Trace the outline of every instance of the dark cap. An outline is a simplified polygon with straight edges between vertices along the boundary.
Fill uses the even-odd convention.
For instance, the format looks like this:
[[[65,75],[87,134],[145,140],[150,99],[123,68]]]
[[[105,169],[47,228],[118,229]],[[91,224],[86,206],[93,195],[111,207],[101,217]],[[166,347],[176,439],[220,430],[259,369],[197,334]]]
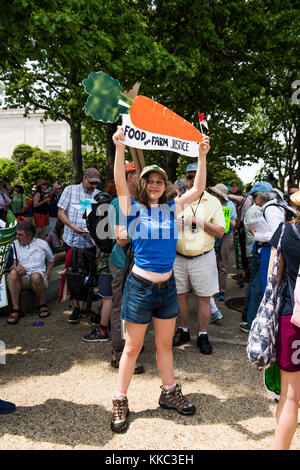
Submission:
[[[99,171],[95,168],[87,168],[84,173],[84,176],[91,182],[96,182],[100,183],[100,175]]]

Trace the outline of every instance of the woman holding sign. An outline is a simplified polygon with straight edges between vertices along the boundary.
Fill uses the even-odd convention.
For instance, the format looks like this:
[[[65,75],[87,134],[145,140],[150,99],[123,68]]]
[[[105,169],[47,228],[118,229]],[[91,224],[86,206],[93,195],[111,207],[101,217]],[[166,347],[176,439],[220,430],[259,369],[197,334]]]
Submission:
[[[182,393],[180,385],[175,383],[173,368],[172,342],[177,316],[179,311],[175,281],[173,273],[173,264],[175,259],[177,238],[176,216],[183,210],[185,205],[197,200],[205,189],[206,179],[206,156],[210,148],[209,139],[206,135],[199,145],[198,167],[193,188],[180,197],[167,203],[165,195],[167,176],[163,169],[155,165],[143,168],[135,202],[132,200],[127,187],[124,168],[124,156],[125,150],[123,129],[119,127],[113,138],[116,148],[114,174],[121,211],[127,220],[127,230],[134,247],[135,262],[126,282],[123,297],[121,316],[126,325],[126,342],[120,362],[118,379],[117,392],[113,400],[113,415],[110,428],[115,432],[121,432],[127,430],[129,412],[127,392],[135,367],[136,360],[141,350],[148,325],[152,319],[154,328],[157,362],[163,382],[159,403],[161,407],[175,410],[184,415],[191,415],[195,413],[195,408]]]

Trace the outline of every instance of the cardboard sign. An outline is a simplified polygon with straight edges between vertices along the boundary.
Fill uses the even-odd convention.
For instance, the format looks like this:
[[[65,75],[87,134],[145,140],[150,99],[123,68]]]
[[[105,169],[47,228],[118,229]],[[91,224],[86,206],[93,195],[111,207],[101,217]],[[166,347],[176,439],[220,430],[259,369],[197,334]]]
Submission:
[[[224,233],[225,234],[229,232],[230,228],[231,212],[231,208],[226,206],[222,206],[226,225],[226,227]]]
[[[159,134],[155,134],[148,131],[139,129],[132,124],[129,115],[123,115],[123,125],[125,137],[125,145],[145,150],[158,150],[156,149],[171,151],[190,157],[198,157],[198,143],[186,140],[183,140],[169,136]]]
[[[116,122],[121,115],[123,115],[123,121],[126,128],[127,142],[124,142],[129,146],[141,149],[160,149],[172,151],[188,156],[194,157],[198,157],[198,143],[203,141],[203,134],[190,123],[165,106],[143,95],[137,95],[133,99],[125,93],[119,82],[101,71],[90,73],[87,79],[82,82],[85,90],[89,95],[88,99],[85,105],[85,113],[92,116],[96,120],[108,123]]]

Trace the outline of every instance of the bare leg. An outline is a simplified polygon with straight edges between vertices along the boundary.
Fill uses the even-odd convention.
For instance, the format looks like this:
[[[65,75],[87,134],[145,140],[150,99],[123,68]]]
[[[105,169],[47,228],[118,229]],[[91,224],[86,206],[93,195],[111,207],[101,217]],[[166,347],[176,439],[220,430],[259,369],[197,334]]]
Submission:
[[[107,326],[109,322],[111,314],[112,307],[112,303],[113,299],[111,298],[105,298],[104,300],[103,298],[101,313],[101,325],[103,326]]]
[[[176,322],[176,318],[168,319],[159,319],[153,317],[153,322],[155,334],[156,354],[157,364],[162,378],[162,382],[164,386],[173,386],[175,381],[174,378],[173,355],[172,350],[172,343],[175,327]]]
[[[12,303],[13,309],[19,309],[19,298],[21,290],[21,279],[17,272],[13,269],[10,273],[9,278],[9,287]]]
[[[289,450],[298,422],[298,409],[300,398],[300,372],[288,372],[281,370],[281,393],[276,412],[275,433],[275,446],[276,450]]]
[[[46,291],[43,279],[40,273],[34,273],[30,275],[30,280],[31,286],[34,291],[37,295],[38,296],[40,305],[45,304],[46,300]]]
[[[125,344],[121,358],[119,366],[118,383],[117,389],[118,393],[122,394],[126,394],[133,374],[135,369],[136,361],[144,342],[144,338],[146,330],[147,330],[148,324],[135,324],[130,322],[126,322],[126,337]]]
[[[178,322],[180,327],[185,328],[187,328],[188,320],[188,312],[187,297],[187,293],[182,293],[184,294],[178,294],[178,301],[180,312],[178,318]]]
[[[197,311],[198,325],[199,331],[207,332],[210,318],[211,314],[210,305],[210,297],[203,297],[197,296]]]

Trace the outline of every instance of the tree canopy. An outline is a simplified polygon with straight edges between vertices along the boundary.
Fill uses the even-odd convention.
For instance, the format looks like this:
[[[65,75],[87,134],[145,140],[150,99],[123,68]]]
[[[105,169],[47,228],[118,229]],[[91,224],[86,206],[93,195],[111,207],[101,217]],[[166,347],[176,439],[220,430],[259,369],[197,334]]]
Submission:
[[[0,79],[6,83],[7,103],[9,107],[21,106],[26,109],[44,109],[46,118],[63,119],[69,123],[72,137],[73,160],[73,181],[79,181],[82,176],[82,137],[100,151],[106,150],[107,170],[112,169],[114,150],[110,141],[114,126],[94,122],[86,116],[83,109],[87,98],[81,83],[91,72],[101,70],[118,80],[128,91],[137,80],[141,82],[140,92],[164,104],[196,125],[198,121],[197,113],[199,108],[208,119],[212,150],[208,156],[212,167],[217,167],[225,171],[256,162],[262,157],[269,168],[277,173],[282,185],[286,179],[300,179],[300,107],[292,101],[292,84],[296,81],[299,68],[300,14],[297,2],[289,0],[166,0],[15,0],[4,7],[9,15],[0,20]],[[167,153],[164,157],[164,165],[174,180],[183,159],[177,154]]]

